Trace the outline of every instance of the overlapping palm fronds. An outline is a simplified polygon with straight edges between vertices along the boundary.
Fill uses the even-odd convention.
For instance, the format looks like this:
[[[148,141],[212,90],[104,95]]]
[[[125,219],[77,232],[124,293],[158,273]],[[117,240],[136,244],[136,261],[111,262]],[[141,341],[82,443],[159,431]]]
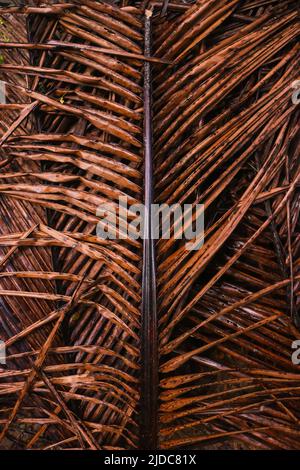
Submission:
[[[187,251],[184,243],[172,240],[160,240],[158,252],[158,268],[161,371],[161,447],[168,448],[196,445],[207,447],[278,448],[299,448],[298,406],[300,398],[298,368],[291,361],[292,341],[297,338],[297,331],[293,326],[297,318],[297,287],[299,283],[294,270],[297,254],[296,242],[299,228],[299,113],[291,101],[291,85],[298,75],[299,47],[296,40],[299,33],[298,12],[292,5],[261,2],[261,8],[255,8],[255,2],[198,2],[174,23],[170,22],[161,38],[157,25],[156,52],[164,57],[176,61],[176,70],[171,70],[168,77],[161,71],[155,82],[155,129],[156,193],[158,202],[204,204],[206,224],[205,243],[200,251]]]
[[[21,250],[23,263],[28,252],[34,260],[42,250],[52,251],[53,266],[15,266],[13,253],[9,256],[10,276],[1,275],[7,285],[16,279],[26,283],[16,298],[38,298],[40,302],[39,317],[34,317],[29,305],[19,311],[18,327],[7,335],[10,344],[19,345],[31,338],[30,347],[22,347],[22,364],[28,364],[25,370],[18,368],[20,359],[13,354],[21,349],[9,349],[8,365],[15,372],[3,372],[2,398],[6,406],[2,410],[2,437],[12,429],[23,428],[27,447],[43,446],[47,448],[81,447],[94,449],[137,445],[137,404],[139,397],[137,374],[139,369],[140,287],[141,252],[140,241],[101,241],[96,235],[96,208],[108,202],[116,206],[119,196],[127,196],[130,203],[140,202],[142,197],[142,61],[131,57],[142,55],[141,20],[136,16],[104,4],[88,1],[75,9],[62,10],[59,16],[29,16],[30,42],[65,41],[74,46],[68,49],[60,48],[50,53],[36,53],[31,63],[15,65],[5,60],[1,72],[13,72],[17,84],[7,86],[26,98],[31,97],[37,105],[36,124],[30,132],[12,135],[3,142],[2,151],[12,162],[13,168],[2,167],[0,193],[15,207],[27,203],[32,214],[38,211],[44,216],[27,235],[18,222],[19,215],[14,216],[15,226],[11,233],[2,234],[1,244]],[[46,328],[49,339],[37,343],[34,335]],[[11,289],[0,292],[4,299],[17,294]],[[92,47],[88,50],[75,48],[81,44]],[[101,49],[109,49],[114,53],[104,54]],[[25,87],[22,82],[24,75],[29,82]],[[24,309],[29,319],[23,322]],[[30,389],[30,398],[25,396]]]
[[[299,108],[292,102],[293,84],[299,77],[299,13],[296,0],[243,0],[154,1],[150,2],[76,0],[62,3],[33,1],[24,6],[2,9],[0,31],[0,76],[8,101],[1,105],[0,176],[1,257],[0,262],[1,328],[0,339],[6,340],[7,362],[0,372],[0,448],[69,449],[135,449],[150,446],[140,438],[146,434],[158,448],[209,448],[298,449],[300,441],[299,414],[300,390],[299,367],[291,362],[293,340],[300,339],[298,315],[300,268],[299,217]],[[98,206],[115,208],[120,197],[126,197],[129,205],[144,202],[144,120],[149,103],[143,90],[145,61],[152,66],[153,163],[155,203],[205,204],[205,239],[201,250],[188,251],[183,240],[158,240],[156,251],[157,301],[158,325],[152,325],[158,336],[158,357],[140,357],[151,350],[143,346],[142,269],[144,255],[142,241],[133,239],[101,240],[96,233]],[[157,392],[152,397],[158,408],[154,425],[145,433],[141,416],[150,410],[140,408],[147,383],[140,386],[149,362],[159,360]],[[152,23],[152,57],[144,57],[145,10]],[[178,230],[179,219],[173,223],[172,232]]]

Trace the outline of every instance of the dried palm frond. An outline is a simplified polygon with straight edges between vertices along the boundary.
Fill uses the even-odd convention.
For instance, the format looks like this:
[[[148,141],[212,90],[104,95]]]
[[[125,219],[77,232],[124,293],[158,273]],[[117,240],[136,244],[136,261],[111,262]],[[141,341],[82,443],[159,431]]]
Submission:
[[[292,101],[293,84],[299,77],[299,13],[296,0],[242,0],[152,1],[148,2],[76,0],[64,3],[31,1],[25,6],[6,6],[0,13],[0,79],[8,101],[0,105],[0,218],[0,257],[1,337],[6,342],[7,364],[0,369],[0,448],[71,449],[208,448],[299,449],[299,367],[291,362],[293,340],[298,339],[300,262],[299,223],[299,109]],[[129,205],[142,203],[205,204],[205,241],[199,250],[187,250],[186,241],[173,238],[143,241],[126,237],[106,241],[97,236],[98,206],[116,208],[120,197],[127,198]],[[170,232],[176,235],[182,220],[174,220]],[[116,216],[122,233],[123,213]]]
[[[162,38],[157,25],[156,53],[176,61],[176,68],[166,76],[165,71],[158,73],[154,84],[156,187],[157,201],[170,204],[180,203],[205,204],[205,244],[199,251],[188,251],[183,243],[172,239],[160,241],[158,245],[158,298],[160,325],[161,389],[160,396],[161,448],[185,447],[189,445],[253,448],[299,448],[298,412],[299,396],[298,368],[291,362],[291,345],[296,336],[292,321],[297,319],[297,287],[299,278],[292,283],[295,251],[292,247],[295,242],[299,228],[299,113],[291,103],[291,83],[297,78],[300,49],[296,39],[299,32],[297,11],[291,6],[253,9],[250,16],[243,16],[247,6],[242,2],[212,2],[199,2],[180,17],[175,25],[170,21]]]

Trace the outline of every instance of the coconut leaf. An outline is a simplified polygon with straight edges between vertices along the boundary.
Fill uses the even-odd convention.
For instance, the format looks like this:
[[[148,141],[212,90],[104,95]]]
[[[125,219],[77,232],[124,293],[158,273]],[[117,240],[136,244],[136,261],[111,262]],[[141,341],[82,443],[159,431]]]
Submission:
[[[198,449],[299,449],[299,366],[292,363],[292,342],[299,338],[300,239],[299,234],[299,108],[292,100],[293,84],[299,77],[299,14],[296,1],[261,0],[121,1],[75,0],[69,3],[31,1],[24,5],[5,5],[0,11],[0,78],[6,101],[0,104],[0,254],[1,338],[6,342],[7,364],[0,367],[0,449]],[[172,220],[170,238],[161,240],[125,238],[123,215],[117,212],[118,238],[103,240],[97,236],[97,208],[101,205],[115,209],[121,196],[131,204],[150,203],[205,205],[205,233],[201,249],[187,250],[187,240],[175,237],[184,218]],[[134,214],[127,210],[128,221]],[[189,219],[190,229],[196,218]]]

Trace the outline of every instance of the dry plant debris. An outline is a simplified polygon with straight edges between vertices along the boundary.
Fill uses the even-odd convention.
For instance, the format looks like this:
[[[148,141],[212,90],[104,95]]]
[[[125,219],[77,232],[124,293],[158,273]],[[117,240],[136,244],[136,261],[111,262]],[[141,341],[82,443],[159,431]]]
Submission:
[[[0,78],[7,102],[0,104],[0,338],[6,342],[7,364],[0,367],[0,445],[2,449],[156,449],[300,449],[300,366],[292,363],[292,342],[299,339],[300,233],[299,106],[292,101],[293,85],[299,78],[299,6],[296,0],[97,1],[89,0],[57,2],[28,1],[23,7],[11,2],[0,10]],[[120,196],[127,196],[130,204],[144,202],[145,153],[153,160],[152,186],[155,203],[205,204],[205,241],[201,250],[187,251],[183,240],[159,240],[148,256],[141,240],[101,240],[96,235],[97,207],[104,202],[116,204]],[[149,273],[142,270],[146,259],[155,262],[156,287],[142,309]],[[145,147],[145,126],[151,117],[153,149]],[[145,93],[145,72],[152,74],[152,98]],[[150,46],[145,51],[145,26],[151,26]]]

